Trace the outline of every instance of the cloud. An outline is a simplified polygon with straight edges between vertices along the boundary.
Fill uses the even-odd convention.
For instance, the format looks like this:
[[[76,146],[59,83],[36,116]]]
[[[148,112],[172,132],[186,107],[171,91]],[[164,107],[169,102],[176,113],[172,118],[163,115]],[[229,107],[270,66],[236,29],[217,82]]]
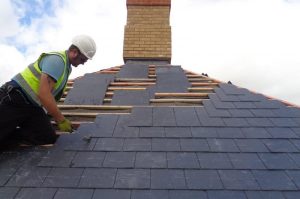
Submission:
[[[203,1],[197,1],[188,0],[183,3],[178,0],[173,0],[172,11],[171,11],[173,38],[173,56],[172,61],[177,64],[182,64],[183,68],[188,68],[192,71],[199,73],[207,73],[211,76],[226,82],[229,80],[239,86],[245,87],[255,91],[299,104],[300,104],[300,94],[296,91],[300,89],[299,74],[299,65],[300,27],[295,25],[300,17],[300,6],[292,6],[281,0],[247,1],[217,1],[201,3]],[[182,14],[183,10],[189,10]]]
[[[26,59],[20,59],[26,63],[18,64],[24,66],[36,60],[40,53],[57,50],[64,50],[68,48],[71,43],[72,37],[78,34],[89,34],[94,38],[97,44],[98,48],[96,56],[93,60],[88,62],[83,66],[76,68],[72,73],[71,78],[81,75],[88,72],[92,72],[118,65],[123,64],[122,55],[124,28],[126,21],[126,7],[125,0],[111,0],[91,1],[84,3],[80,0],[66,0],[64,1],[57,0],[53,1],[46,1],[52,3],[47,7],[54,12],[46,12],[42,14],[47,8],[39,1],[34,1],[38,4],[36,6],[41,12],[28,14],[28,10],[32,2],[30,1],[17,1],[18,3],[7,1],[8,6],[11,10],[10,15],[15,16],[16,29],[8,34],[1,36],[0,40],[3,44],[3,48],[10,47],[15,47],[14,53],[23,54]],[[0,62],[0,69],[4,68],[8,63]],[[15,71],[8,71],[6,75],[10,76],[14,75]],[[3,77],[0,77],[0,83],[4,82]],[[4,21],[1,27],[5,27],[7,25]],[[1,11],[5,7],[0,7]],[[20,21],[24,21],[23,25]],[[10,54],[11,57],[15,54]]]
[[[18,31],[19,25],[19,21],[18,23],[19,16],[17,15],[16,14],[14,9],[12,5],[9,0],[1,0],[0,3],[0,25],[1,29],[0,34],[0,42],[3,42],[4,38],[6,37],[15,35]]]

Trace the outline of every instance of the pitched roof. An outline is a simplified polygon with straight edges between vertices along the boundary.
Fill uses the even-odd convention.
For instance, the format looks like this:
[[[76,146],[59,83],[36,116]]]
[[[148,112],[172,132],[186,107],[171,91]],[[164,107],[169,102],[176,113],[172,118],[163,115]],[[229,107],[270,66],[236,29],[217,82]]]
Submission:
[[[62,134],[54,146],[48,147],[21,147],[4,151],[0,156],[0,198],[65,198],[83,198],[87,199],[106,198],[132,198],[203,198],[207,199],[228,198],[282,198],[287,199],[300,197],[300,109],[236,86],[231,84],[223,83],[203,75],[193,74],[184,70],[179,66],[172,66],[162,62],[130,61],[124,65],[90,74],[69,82],[70,87],[63,104],[59,106],[73,122],[82,125],[72,134]]]

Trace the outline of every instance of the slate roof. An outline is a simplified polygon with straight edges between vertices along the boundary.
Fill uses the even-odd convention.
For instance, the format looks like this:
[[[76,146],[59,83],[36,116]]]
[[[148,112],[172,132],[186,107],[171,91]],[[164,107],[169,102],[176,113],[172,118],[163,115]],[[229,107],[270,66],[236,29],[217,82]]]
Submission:
[[[157,92],[180,93],[191,93],[191,83],[188,79],[184,70],[179,66],[171,66],[164,63],[128,62],[117,73],[108,75],[99,73],[88,74],[75,81],[65,100],[64,104],[87,104],[102,105],[110,84],[118,78],[148,78],[149,64],[155,64],[156,77],[154,83],[143,90],[117,90],[113,92],[112,99],[107,101],[112,105],[129,105],[133,107],[128,114],[98,114],[92,122],[81,124],[75,133],[61,135],[53,147],[22,147],[3,151],[0,156],[0,198],[29,198],[58,199],[77,198],[94,199],[98,198],[113,199],[146,199],[150,198],[169,199],[227,199],[295,199],[300,197],[300,109],[236,86],[231,84],[220,83],[207,95],[207,99],[198,99],[200,103],[182,104],[156,104],[151,102]]]

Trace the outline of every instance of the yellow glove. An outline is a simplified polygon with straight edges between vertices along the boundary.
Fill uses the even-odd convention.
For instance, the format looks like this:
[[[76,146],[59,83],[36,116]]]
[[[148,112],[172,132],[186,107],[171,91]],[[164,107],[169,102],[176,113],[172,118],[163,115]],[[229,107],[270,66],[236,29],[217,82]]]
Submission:
[[[72,132],[72,128],[71,123],[68,119],[66,119],[62,120],[62,121],[58,123],[58,128],[62,131],[66,132],[70,132],[70,133]]]

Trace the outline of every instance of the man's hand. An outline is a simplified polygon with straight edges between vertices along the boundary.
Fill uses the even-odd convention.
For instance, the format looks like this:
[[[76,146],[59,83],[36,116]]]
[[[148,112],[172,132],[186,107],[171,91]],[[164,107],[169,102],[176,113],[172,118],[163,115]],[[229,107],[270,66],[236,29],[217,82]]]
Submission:
[[[71,134],[72,130],[72,127],[71,122],[67,119],[66,118],[60,122],[58,122],[58,128],[62,131],[66,132],[70,132]]]

